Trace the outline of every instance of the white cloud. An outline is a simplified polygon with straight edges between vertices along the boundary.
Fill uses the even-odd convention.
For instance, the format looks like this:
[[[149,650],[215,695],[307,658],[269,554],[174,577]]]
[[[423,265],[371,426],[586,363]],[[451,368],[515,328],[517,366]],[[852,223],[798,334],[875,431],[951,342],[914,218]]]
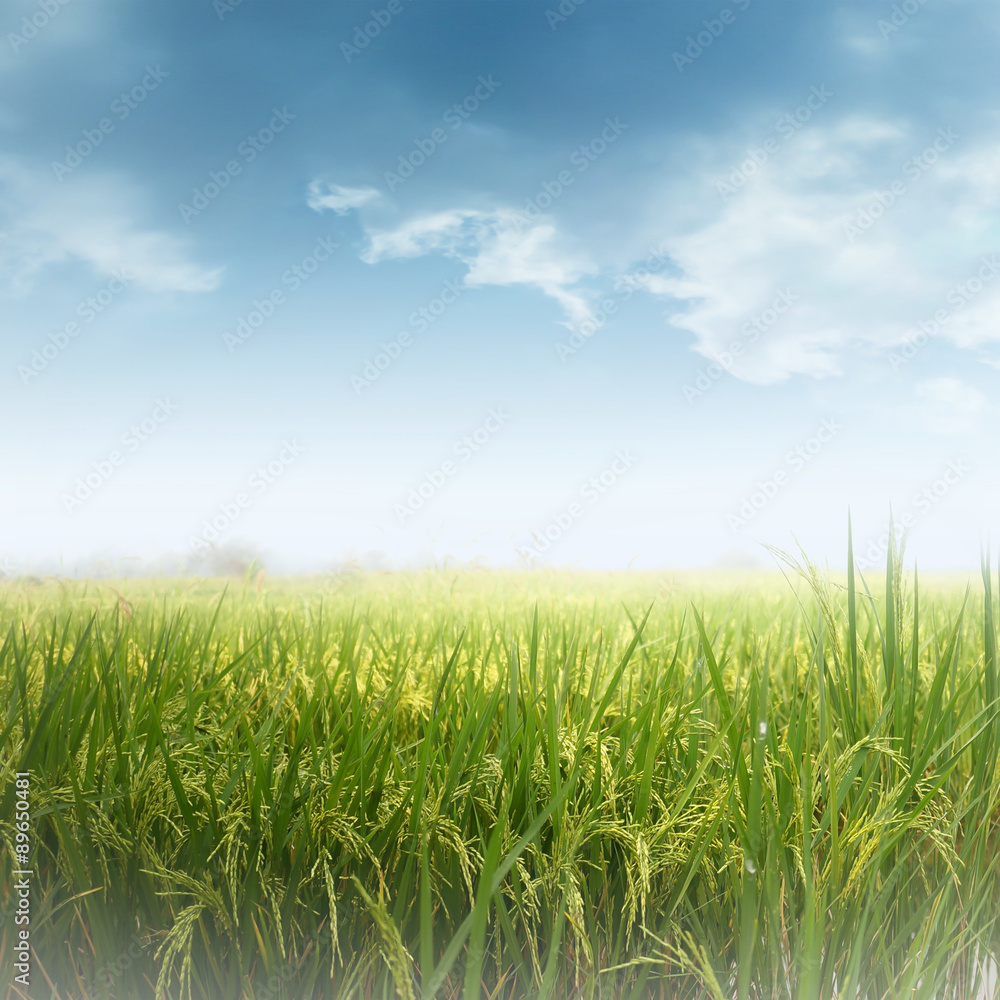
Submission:
[[[307,199],[309,207],[319,212],[329,208],[339,215],[345,215],[350,211],[380,197],[380,193],[375,188],[351,188],[316,180],[309,184]]]
[[[743,150],[735,146],[698,165],[705,194],[699,221],[664,242],[679,274],[675,277],[656,276],[647,287],[672,301],[671,322],[695,335],[694,349],[712,359],[741,341],[748,350],[732,364],[731,373],[750,382],[773,383],[798,373],[818,378],[844,373],[851,355],[879,353],[902,343],[939,310],[948,312],[936,333],[965,348],[1000,339],[1000,280],[982,279],[985,255],[997,245],[991,217],[1000,200],[1000,142],[975,145],[959,136],[917,163],[911,158],[922,155],[949,127],[917,127],[870,118],[848,117],[832,123],[815,122],[788,139],[775,135],[781,147],[722,200],[716,182],[730,180],[731,165],[746,160]],[[798,302],[747,347],[743,326],[767,308],[781,289],[791,289]],[[877,217],[851,238],[846,228],[868,206]],[[981,274],[975,294],[953,295],[957,286]],[[878,196],[887,202],[893,180],[904,186],[887,207],[879,207]]]
[[[977,433],[981,428],[982,420],[989,407],[986,396],[982,393],[954,377],[941,377],[916,383],[915,393],[923,401],[921,412],[926,427],[933,433],[951,436]]]
[[[437,251],[460,260],[469,267],[464,281],[468,287],[522,285],[534,286],[559,303],[567,315],[566,326],[573,328],[592,316],[586,296],[576,285],[580,279],[596,270],[587,259],[565,247],[556,227],[548,218],[529,223],[511,211],[452,210],[413,219],[394,230],[369,233],[370,243],[361,258],[370,264],[389,258],[410,258]]]
[[[201,292],[215,290],[221,278],[221,269],[206,269],[188,260],[181,241],[165,232],[140,228],[134,220],[142,214],[137,193],[118,177],[70,177],[60,183],[37,171],[30,171],[11,158],[0,160],[0,226],[8,235],[0,244],[0,280],[10,291],[21,292],[29,290],[37,273],[50,265],[71,260],[83,261],[100,274],[108,275],[123,268],[130,269],[136,283],[154,292],[173,291]]]
[[[375,263],[382,259],[397,258],[410,258],[424,255],[435,250],[440,250],[454,257],[463,243],[475,242],[483,229],[489,225],[489,215],[476,210],[451,210],[431,215],[422,216],[405,223],[394,230],[379,232],[369,232],[369,247],[362,253],[362,259],[368,263]]]

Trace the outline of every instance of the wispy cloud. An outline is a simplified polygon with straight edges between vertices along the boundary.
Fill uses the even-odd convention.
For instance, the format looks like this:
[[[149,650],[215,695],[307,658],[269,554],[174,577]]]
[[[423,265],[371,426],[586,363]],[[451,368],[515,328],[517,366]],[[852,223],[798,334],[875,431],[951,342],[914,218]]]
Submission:
[[[489,227],[490,215],[476,210],[452,210],[434,214],[419,216],[389,231],[368,231],[369,246],[362,254],[362,260],[373,264],[384,259],[418,257],[437,250],[452,256],[458,256],[463,245],[469,245],[479,240],[484,229]]]
[[[324,181],[315,180],[308,186],[307,199],[308,206],[316,211],[331,210],[340,215],[345,215],[349,212],[381,197],[380,192],[371,187],[357,188],[346,187]]]
[[[464,280],[467,287],[523,285],[535,287],[558,302],[566,314],[566,326],[575,327],[591,315],[586,294],[577,285],[582,278],[597,271],[594,265],[580,253],[568,248],[553,222],[543,217],[528,227],[516,213],[505,209],[490,211],[457,209],[414,218],[393,230],[369,232],[369,244],[361,259],[373,264],[388,258],[411,258],[437,251],[460,260],[469,268]]]
[[[136,220],[143,216],[142,200],[133,186],[117,176],[75,177],[59,183],[9,157],[0,159],[0,226],[8,235],[0,245],[0,280],[9,292],[19,293],[30,290],[36,274],[52,264],[70,260],[85,262],[101,275],[108,275],[127,267],[137,284],[156,292],[170,291],[207,292],[219,286],[222,270],[205,268],[189,260],[183,242],[167,232],[142,227]]]

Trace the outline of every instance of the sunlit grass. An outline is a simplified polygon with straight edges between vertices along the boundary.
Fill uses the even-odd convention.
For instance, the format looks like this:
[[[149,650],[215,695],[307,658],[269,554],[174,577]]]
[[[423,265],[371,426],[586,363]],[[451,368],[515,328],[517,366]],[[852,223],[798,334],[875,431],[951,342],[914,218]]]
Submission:
[[[30,771],[37,841],[32,892],[33,996],[220,997],[755,997],[976,997],[1000,952],[1000,736],[994,606],[985,575],[971,584],[902,577],[897,559],[878,580],[804,573],[707,575],[434,573],[357,575],[313,580],[50,582],[0,584],[0,683],[4,688],[2,829],[11,870],[14,771]],[[15,925],[8,918],[1,933],[5,962],[11,953]]]

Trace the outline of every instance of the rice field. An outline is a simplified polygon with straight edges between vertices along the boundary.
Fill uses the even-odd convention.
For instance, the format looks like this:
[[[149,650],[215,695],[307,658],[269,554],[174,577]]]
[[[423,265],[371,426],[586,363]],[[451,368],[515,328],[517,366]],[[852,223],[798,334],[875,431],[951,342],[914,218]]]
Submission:
[[[768,998],[996,998],[1000,932],[1000,753],[995,578],[917,578],[893,552],[879,577],[829,576],[799,556],[772,573],[662,575],[445,571],[271,580],[11,581],[0,585],[4,910],[0,943],[8,997],[331,998]],[[31,987],[15,983],[15,869],[30,869]],[[16,773],[30,775],[30,866],[16,861]]]

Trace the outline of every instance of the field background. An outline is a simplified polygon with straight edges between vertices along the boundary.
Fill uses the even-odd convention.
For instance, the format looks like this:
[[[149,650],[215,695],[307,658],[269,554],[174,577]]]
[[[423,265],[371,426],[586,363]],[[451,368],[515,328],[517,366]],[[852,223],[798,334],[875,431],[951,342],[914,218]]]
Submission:
[[[509,573],[464,570],[401,574],[345,574],[319,579],[15,581],[0,585],[0,679],[7,707],[2,723],[4,906],[10,908],[14,771],[31,770],[36,872],[32,882],[33,997],[615,997],[996,997],[996,959],[1000,954],[1000,782],[995,613],[986,577],[904,578],[895,557],[878,578],[830,577],[807,564],[773,573],[658,574]],[[8,915],[0,939],[5,970],[11,967],[15,925]]]

